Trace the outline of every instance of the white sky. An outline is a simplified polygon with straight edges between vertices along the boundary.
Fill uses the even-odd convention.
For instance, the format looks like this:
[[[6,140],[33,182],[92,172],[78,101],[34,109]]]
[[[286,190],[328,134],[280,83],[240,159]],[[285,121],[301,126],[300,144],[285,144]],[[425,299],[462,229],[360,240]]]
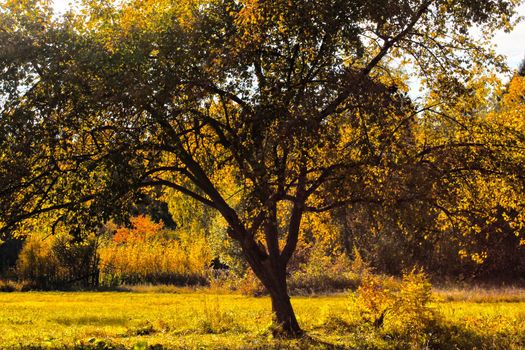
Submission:
[[[496,34],[493,41],[496,46],[496,50],[498,53],[506,56],[509,67],[516,69],[525,56],[525,21],[523,21],[517,25],[511,33],[506,33],[502,31],[497,33]],[[58,12],[61,12],[70,7],[70,0],[54,0],[55,7]],[[525,2],[518,8],[518,15],[525,16]]]
[[[517,25],[511,33],[506,33],[502,31],[497,33],[494,38],[493,41],[496,45],[497,52],[506,56],[508,65],[512,68],[517,68],[519,64],[525,57],[525,19]],[[525,16],[525,2],[518,8],[518,16]]]

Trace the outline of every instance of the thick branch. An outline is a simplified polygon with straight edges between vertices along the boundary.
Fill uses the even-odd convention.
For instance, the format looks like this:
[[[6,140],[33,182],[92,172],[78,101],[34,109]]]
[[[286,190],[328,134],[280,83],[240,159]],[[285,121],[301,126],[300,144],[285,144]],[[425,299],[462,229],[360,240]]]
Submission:
[[[194,192],[180,185],[174,183],[170,181],[162,179],[154,179],[148,180],[141,183],[145,186],[143,187],[152,186],[163,186],[171,188],[191,197],[196,200],[212,208],[217,209],[217,208],[213,202]]]
[[[293,206],[291,214],[289,223],[287,241],[283,250],[281,254],[281,258],[285,264],[289,261],[295,250],[298,242],[301,220],[305,209],[304,202],[306,199],[305,185],[306,179],[306,168],[304,165],[300,173],[298,181],[298,185],[296,193],[296,199]]]
[[[151,106],[145,106],[146,110],[149,112],[170,138],[175,145],[178,157],[191,173],[194,177],[193,181],[197,187],[207,194],[213,203],[213,207],[218,210],[235,232],[247,236],[245,227],[237,215],[237,214],[226,202],[212,183],[202,168],[185,149],[177,133],[165,118],[160,114]]]

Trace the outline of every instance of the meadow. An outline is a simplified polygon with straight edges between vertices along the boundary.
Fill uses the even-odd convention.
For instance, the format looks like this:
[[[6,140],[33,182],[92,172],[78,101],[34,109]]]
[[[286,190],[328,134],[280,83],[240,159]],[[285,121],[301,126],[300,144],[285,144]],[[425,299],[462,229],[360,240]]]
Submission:
[[[208,290],[177,289],[167,287],[118,292],[52,292],[0,293],[0,348],[5,349],[217,349],[318,349],[520,349],[525,348],[525,292],[521,290],[485,292],[481,298],[472,298],[472,292],[453,291],[448,294],[443,290],[437,291],[431,306],[435,313],[431,323],[415,331],[404,332],[387,324],[396,320],[385,320],[385,327],[378,328],[363,320],[348,294],[312,297],[292,297],[300,323],[307,333],[302,339],[292,340],[277,339],[272,336],[270,302],[268,297],[250,297],[228,293],[222,294]]]

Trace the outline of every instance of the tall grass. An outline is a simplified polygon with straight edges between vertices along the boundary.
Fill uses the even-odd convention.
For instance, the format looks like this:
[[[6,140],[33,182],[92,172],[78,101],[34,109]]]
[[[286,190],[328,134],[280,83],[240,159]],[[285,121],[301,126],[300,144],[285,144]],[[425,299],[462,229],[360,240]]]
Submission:
[[[144,242],[134,242],[123,244],[111,243],[99,249],[101,277],[102,284],[111,286],[123,284],[140,284],[144,283],[186,285],[205,284],[207,280],[208,265],[211,260],[211,255],[202,238],[194,239],[190,245],[176,240],[161,239]]]
[[[212,258],[211,249],[203,234],[198,232],[190,233],[183,230],[171,231],[165,230],[161,224],[153,223],[148,217],[140,216],[132,219],[132,228],[119,228],[112,237],[99,247],[101,279],[103,285],[113,286],[124,284],[159,284],[192,285],[207,284],[208,267]]]
[[[491,287],[472,286],[468,287],[439,287],[434,289],[434,293],[438,299],[446,301],[459,301],[475,303],[496,303],[505,302],[510,303],[525,302],[525,289],[511,286],[505,287]]]

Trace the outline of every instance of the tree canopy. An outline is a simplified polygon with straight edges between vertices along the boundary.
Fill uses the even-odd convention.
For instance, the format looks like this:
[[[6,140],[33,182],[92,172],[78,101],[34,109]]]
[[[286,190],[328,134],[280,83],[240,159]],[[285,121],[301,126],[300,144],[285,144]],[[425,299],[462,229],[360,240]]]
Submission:
[[[45,0],[3,1],[0,13],[0,86],[1,102],[0,139],[0,223],[2,232],[12,232],[30,218],[46,216],[53,226],[65,223],[73,232],[92,228],[122,211],[140,196],[160,196],[163,188],[173,189],[219,212],[228,225],[228,235],[239,244],[249,265],[271,294],[276,320],[289,335],[300,333],[286,290],[286,266],[296,248],[303,214],[368,204],[394,208],[404,203],[423,203],[448,218],[455,216],[449,206],[480,200],[471,182],[486,174],[509,185],[502,197],[512,198],[515,209],[524,203],[514,194],[524,183],[520,173],[523,157],[512,152],[522,146],[523,134],[514,134],[489,117],[477,102],[494,93],[490,80],[482,79],[483,72],[504,68],[503,61],[483,41],[472,38],[468,30],[475,26],[485,33],[511,28],[517,1],[509,0],[298,1],[234,0],[176,0],[84,1],[78,10],[55,17]],[[427,89],[428,100],[417,104],[407,96],[406,74],[416,74]]]

